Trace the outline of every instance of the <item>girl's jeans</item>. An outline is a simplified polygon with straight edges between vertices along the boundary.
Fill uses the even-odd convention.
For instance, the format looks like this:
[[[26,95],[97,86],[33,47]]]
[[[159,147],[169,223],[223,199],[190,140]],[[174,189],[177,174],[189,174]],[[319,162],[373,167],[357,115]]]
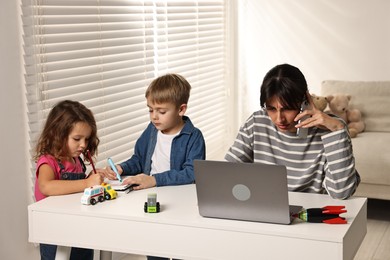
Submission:
[[[77,248],[73,247],[71,249],[70,260],[93,260],[94,252],[92,249]],[[57,249],[57,245],[41,244],[40,243],[40,248],[41,260],[55,260]]]

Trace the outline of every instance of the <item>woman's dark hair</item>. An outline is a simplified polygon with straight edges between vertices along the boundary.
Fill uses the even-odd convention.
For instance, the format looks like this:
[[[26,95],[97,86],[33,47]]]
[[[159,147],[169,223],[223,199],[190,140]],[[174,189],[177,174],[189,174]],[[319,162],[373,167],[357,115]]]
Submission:
[[[291,65],[287,64],[282,64],[276,66],[269,71],[265,76],[261,87],[260,100],[260,104],[263,108],[269,99],[273,97],[277,97],[279,99],[283,106],[291,109],[295,109],[299,110],[300,105],[305,98],[308,90],[307,83],[305,78],[301,71],[297,68]]]

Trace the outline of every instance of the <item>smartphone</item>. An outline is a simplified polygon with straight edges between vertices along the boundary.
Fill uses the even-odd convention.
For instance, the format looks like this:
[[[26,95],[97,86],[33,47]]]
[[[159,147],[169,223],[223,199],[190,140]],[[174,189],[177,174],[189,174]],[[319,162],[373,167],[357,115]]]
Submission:
[[[308,134],[308,128],[298,128],[296,134],[299,138],[306,138]],[[300,113],[301,113],[309,107],[309,104],[307,100],[305,99],[302,103],[300,109]],[[297,122],[300,123],[310,117],[307,115],[306,115]]]

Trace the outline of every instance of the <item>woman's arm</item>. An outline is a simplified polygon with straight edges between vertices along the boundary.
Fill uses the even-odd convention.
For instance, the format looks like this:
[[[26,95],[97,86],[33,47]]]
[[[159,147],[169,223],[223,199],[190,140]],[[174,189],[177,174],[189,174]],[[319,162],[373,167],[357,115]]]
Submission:
[[[355,159],[353,155],[351,140],[347,131],[346,126],[344,129],[326,134],[322,138],[324,143],[325,153],[327,159],[325,167],[325,176],[323,186],[331,197],[339,199],[346,199],[352,196],[360,182],[360,177],[355,168]]]

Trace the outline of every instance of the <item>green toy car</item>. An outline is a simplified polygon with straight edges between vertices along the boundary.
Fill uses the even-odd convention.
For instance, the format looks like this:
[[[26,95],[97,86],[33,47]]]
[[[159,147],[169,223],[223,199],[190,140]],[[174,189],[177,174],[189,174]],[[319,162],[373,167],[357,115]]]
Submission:
[[[160,204],[161,203],[157,202],[157,194],[155,193],[150,193],[147,198],[147,202],[145,202],[144,207],[144,212],[147,213],[156,213],[160,212]]]

